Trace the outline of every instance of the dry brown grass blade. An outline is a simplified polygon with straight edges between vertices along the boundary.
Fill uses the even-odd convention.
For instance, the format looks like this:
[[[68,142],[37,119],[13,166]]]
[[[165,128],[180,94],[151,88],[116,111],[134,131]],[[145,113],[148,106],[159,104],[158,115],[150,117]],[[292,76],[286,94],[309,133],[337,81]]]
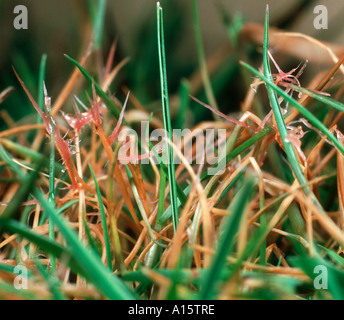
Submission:
[[[45,128],[44,124],[30,124],[26,125],[20,126],[14,128],[8,129],[1,132],[0,133],[0,138],[9,137],[7,136],[15,135],[19,133],[33,130],[38,129],[43,129]]]
[[[175,144],[168,139],[166,139],[169,144],[173,149],[176,154],[181,160],[192,179],[196,189],[199,198],[199,202],[197,210],[199,211],[202,218],[203,228],[203,242],[205,246],[211,248],[213,243],[213,226],[209,208],[207,198],[204,190],[199,178],[199,175],[196,174],[193,169],[179,149]],[[198,233],[199,223],[200,217],[196,216],[193,223],[193,232]],[[204,263],[205,267],[209,267],[211,262],[210,257],[206,255],[204,258]]]
[[[104,79],[106,79],[110,73],[111,72],[111,68],[113,64],[114,59],[117,47],[117,37],[113,42],[111,46],[110,50],[105,67],[104,75]]]
[[[279,51],[296,57],[304,60],[315,61],[322,63],[329,64],[332,62],[336,63],[338,60],[337,56],[342,56],[344,53],[344,46],[341,46],[329,43],[323,43],[314,38],[304,34],[293,32],[285,32],[271,27],[269,30],[269,46],[274,48]],[[260,46],[263,46],[264,32],[264,25],[250,23],[245,25],[240,34],[241,40],[252,42]]]
[[[150,210],[148,206],[148,201],[145,188],[141,171],[139,165],[136,165],[129,163],[128,166],[132,174],[133,178],[135,184],[143,206],[148,216],[150,215]]]
[[[105,93],[106,92],[114,79],[121,69],[129,62],[130,58],[125,58],[111,71],[105,79],[103,84],[102,85],[102,89]]]

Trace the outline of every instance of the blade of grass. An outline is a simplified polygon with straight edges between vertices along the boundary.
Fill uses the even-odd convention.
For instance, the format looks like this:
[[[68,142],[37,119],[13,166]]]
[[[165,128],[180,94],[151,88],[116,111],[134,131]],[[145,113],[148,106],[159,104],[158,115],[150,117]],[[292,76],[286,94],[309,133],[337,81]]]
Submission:
[[[206,95],[210,105],[217,110],[219,110],[214,94],[209,77],[207,69],[206,60],[203,48],[201,31],[197,0],[193,0],[192,5],[193,20],[195,36],[196,41],[197,53],[200,66],[201,73],[204,85]],[[213,116],[217,120],[221,119],[216,115]]]
[[[167,81],[166,63],[165,48],[164,38],[163,17],[163,12],[159,2],[157,4],[157,35],[158,39],[159,61],[160,78],[161,86],[162,106],[164,125],[165,130],[168,140],[172,141],[172,130],[170,116],[169,103]],[[168,171],[168,177],[170,188],[170,199],[171,203],[172,213],[173,228],[175,233],[177,227],[178,221],[178,215],[177,192],[174,162],[173,151],[166,140],[166,150],[168,153],[168,163],[167,167]]]
[[[40,66],[39,74],[38,91],[38,104],[41,110],[43,111],[44,101],[43,83],[45,79],[46,66],[47,56],[46,54],[43,54],[41,59]],[[38,114],[37,121],[38,123],[42,123],[42,120],[40,116]]]
[[[175,127],[179,129],[183,129],[187,111],[189,106],[189,98],[190,86],[189,82],[185,79],[184,78],[181,82],[179,92],[180,102],[178,114],[175,121]]]
[[[301,186],[307,183],[296,155],[292,143],[285,141],[288,134],[288,131],[283,117],[281,108],[278,102],[278,99],[274,90],[274,89],[267,85],[268,94],[280,135],[289,161],[295,175]],[[267,4],[266,8],[265,23],[264,35],[263,54],[263,59],[264,73],[265,77],[270,81],[268,82],[273,82],[270,66],[268,53],[269,35],[269,7]],[[306,187],[307,194],[310,188]]]
[[[36,294],[20,289],[14,289],[16,288],[12,285],[14,284],[8,284],[1,281],[0,282],[0,298],[3,299],[1,293],[1,292],[6,293],[7,298],[10,294],[18,295],[17,296],[21,299],[34,300],[37,298]]]
[[[292,265],[300,269],[312,279],[313,283],[315,283],[315,279],[319,276],[319,272],[315,272],[316,268],[320,266],[326,269],[320,274],[326,271],[327,275],[327,287],[328,291],[332,294],[333,298],[337,300],[344,300],[344,272],[338,269],[333,265],[325,260],[319,256],[315,256],[313,257],[294,257],[289,260]]]
[[[23,202],[27,200],[28,197],[32,190],[32,186],[38,177],[40,168],[40,164],[37,165],[36,170],[32,171],[29,175],[23,176],[21,178],[21,184],[15,196],[12,200],[8,205],[0,217],[0,221],[5,219],[9,219],[13,218],[20,212],[20,208]],[[2,158],[5,152],[4,148],[0,144],[0,155]],[[2,233],[2,228],[0,224],[0,236]]]
[[[112,271],[112,265],[111,248],[108,229],[107,227],[106,214],[105,216],[104,204],[103,204],[101,192],[99,187],[98,182],[93,169],[90,163],[89,162],[89,166],[96,188],[97,194],[102,223],[103,231],[104,235],[105,249],[106,249],[107,263],[109,270]]]
[[[48,273],[39,261],[38,259],[35,259],[34,262],[37,269],[42,276],[46,282],[50,290],[54,300],[65,300],[65,296],[64,295],[60,290],[60,281],[55,277],[50,277],[49,273]]]
[[[44,167],[45,165],[48,169],[50,164],[49,160],[45,156],[38,152],[36,152],[26,147],[12,141],[5,139],[0,139],[0,143],[5,147],[10,150],[23,157],[28,158],[32,161],[35,162],[43,161]],[[60,171],[64,169],[64,168],[60,163],[56,162],[55,163],[55,168]]]
[[[94,24],[93,37],[94,35],[94,43],[95,49],[99,49],[101,47],[103,38],[103,32],[104,24],[106,9],[107,0],[98,0],[97,12],[96,13]]]
[[[324,103],[325,104],[341,112],[344,112],[344,104],[331,98],[327,96],[325,96],[319,93],[314,92],[305,88],[297,86],[291,84],[290,86],[293,90],[303,93],[301,94],[305,94],[314,99]]]

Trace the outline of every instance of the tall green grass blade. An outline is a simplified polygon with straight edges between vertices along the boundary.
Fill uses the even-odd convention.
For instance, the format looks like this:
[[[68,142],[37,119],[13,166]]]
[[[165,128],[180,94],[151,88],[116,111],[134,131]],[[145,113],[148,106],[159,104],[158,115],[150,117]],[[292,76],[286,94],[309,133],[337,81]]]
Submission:
[[[286,141],[287,136],[288,132],[282,113],[281,107],[280,107],[276,93],[272,87],[267,86],[268,94],[271,105],[276,121],[281,138],[289,161],[295,175],[300,184],[303,185],[307,183],[307,181],[304,176],[300,165],[291,142]],[[269,6],[267,5],[266,9],[265,24],[264,33],[263,56],[263,60],[264,72],[265,78],[267,78],[269,82],[273,82],[269,60],[268,52],[269,38]],[[307,186],[306,191],[308,194],[309,189]]]
[[[112,271],[112,265],[111,248],[109,234],[105,212],[104,208],[104,204],[103,204],[101,192],[99,187],[98,182],[92,167],[89,163],[89,167],[95,183],[97,194],[102,223],[103,230],[104,236],[105,247],[106,251],[107,261],[108,268]]]
[[[164,125],[165,130],[167,135],[166,138],[172,141],[172,129],[170,116],[169,103],[168,93],[167,78],[166,65],[165,46],[164,39],[163,16],[163,12],[159,2],[157,4],[157,35],[158,39],[159,61],[160,78],[161,86],[162,106]],[[173,150],[166,140],[166,150],[168,153],[168,163],[167,167],[168,171],[168,178],[170,186],[170,193],[172,213],[172,218],[174,231],[176,230],[178,222],[178,215],[177,192],[174,163]]]

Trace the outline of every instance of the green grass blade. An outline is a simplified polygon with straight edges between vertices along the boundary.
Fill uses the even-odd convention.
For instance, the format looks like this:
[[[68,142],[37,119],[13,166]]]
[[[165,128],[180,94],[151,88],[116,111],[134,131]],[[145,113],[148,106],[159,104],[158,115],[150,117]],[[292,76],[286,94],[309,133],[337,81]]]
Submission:
[[[179,91],[180,103],[178,114],[176,117],[175,124],[175,128],[182,129],[184,128],[184,123],[186,118],[186,114],[189,107],[189,103],[190,99],[189,97],[190,89],[190,85],[188,81],[189,80],[183,79],[181,82]]]
[[[159,58],[160,80],[161,84],[162,106],[164,126],[167,136],[166,138],[172,141],[172,129],[170,116],[169,103],[167,81],[166,63],[165,48],[164,39],[163,16],[162,8],[158,2],[157,5],[157,32],[158,40]],[[176,230],[178,221],[178,212],[177,195],[177,191],[175,173],[173,150],[169,145],[168,141],[166,141],[166,149],[168,152],[168,178],[170,186],[170,193],[172,214],[172,218],[174,231]]]
[[[42,161],[45,167],[49,168],[50,163],[48,158],[43,155],[40,153],[32,150],[19,144],[9,140],[5,139],[0,139],[1,144],[7,149],[8,149],[25,158],[29,158],[31,161],[36,163]],[[64,169],[64,168],[61,163],[55,162],[55,168],[60,171]]]
[[[344,112],[344,104],[329,97],[309,90],[305,88],[297,86],[291,84],[290,87],[294,90],[307,95],[314,99],[319,101],[341,112]]]
[[[193,0],[192,5],[193,20],[195,36],[196,40],[197,52],[202,77],[204,85],[205,93],[210,105],[217,110],[219,110],[215,97],[211,84],[208,73],[207,69],[206,60],[203,48],[200,21],[198,10],[198,5],[197,0]],[[215,120],[220,118],[216,115],[214,115]]]
[[[103,38],[103,32],[104,24],[106,9],[107,0],[98,0],[97,12],[96,13],[94,24],[93,37],[94,35],[94,45],[97,50],[101,47]]]
[[[89,167],[95,183],[97,194],[102,223],[104,238],[106,252],[107,260],[107,264],[110,270],[111,272],[112,270],[112,265],[111,248],[108,229],[107,224],[106,218],[103,201],[102,202],[102,197],[98,182],[91,164],[89,164]]]
[[[328,255],[334,262],[342,267],[344,267],[344,258],[340,256],[340,255],[333,251],[327,248],[320,245],[319,246],[320,248],[325,251]]]
[[[100,86],[84,68],[75,60],[67,55],[64,56],[73,63],[81,72],[90,85],[94,82],[94,84],[96,92],[101,99],[107,107],[118,120],[121,112],[119,110],[111,98],[102,90]],[[125,119],[123,119],[123,123],[126,124]]]
[[[286,141],[286,139],[288,132],[282,113],[281,107],[280,107],[276,93],[272,87],[267,86],[268,94],[269,98],[276,121],[283,145],[289,161],[293,171],[301,186],[307,183],[307,181],[304,176],[300,165],[291,142]],[[268,52],[269,36],[269,7],[268,4],[266,8],[265,25],[264,33],[263,56],[263,60],[264,72],[265,78],[267,78],[269,82],[273,82],[269,60]],[[308,193],[309,188],[306,188],[306,189]]]
[[[40,263],[38,259],[35,259],[34,261],[35,265],[42,276],[46,282],[50,290],[54,300],[65,300],[65,296],[64,295],[60,290],[60,281],[55,277],[50,277],[49,273],[46,270]]]
[[[5,283],[0,280],[0,298],[2,301],[2,293],[5,293],[4,297],[8,297],[10,293],[16,295],[21,298],[19,299],[25,300],[23,299],[30,300],[34,300],[36,299],[36,295],[33,293],[29,292],[25,290],[19,289],[15,289],[12,283],[11,285],[6,283]]]
[[[43,111],[44,103],[44,94],[43,83],[45,79],[46,66],[47,56],[46,54],[43,54],[41,59],[40,66],[39,76],[38,91],[38,104],[41,110]],[[42,123],[42,119],[38,114],[38,123]]]

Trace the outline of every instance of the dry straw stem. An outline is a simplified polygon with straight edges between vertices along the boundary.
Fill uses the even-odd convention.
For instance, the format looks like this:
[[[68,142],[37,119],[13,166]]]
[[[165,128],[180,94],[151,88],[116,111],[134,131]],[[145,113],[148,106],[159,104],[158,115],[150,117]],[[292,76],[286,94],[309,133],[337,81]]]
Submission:
[[[339,45],[335,45],[331,43],[325,43],[305,34],[294,32],[284,32],[281,30],[271,27],[269,30],[269,46],[277,50],[282,53],[288,54],[304,60],[308,60],[311,62],[318,62],[327,64],[331,63],[336,63],[340,57],[344,54],[344,47]],[[264,26],[250,23],[244,26],[239,36],[244,40],[252,42],[259,46],[263,46],[264,32]],[[344,74],[344,69],[341,68],[341,69]]]

